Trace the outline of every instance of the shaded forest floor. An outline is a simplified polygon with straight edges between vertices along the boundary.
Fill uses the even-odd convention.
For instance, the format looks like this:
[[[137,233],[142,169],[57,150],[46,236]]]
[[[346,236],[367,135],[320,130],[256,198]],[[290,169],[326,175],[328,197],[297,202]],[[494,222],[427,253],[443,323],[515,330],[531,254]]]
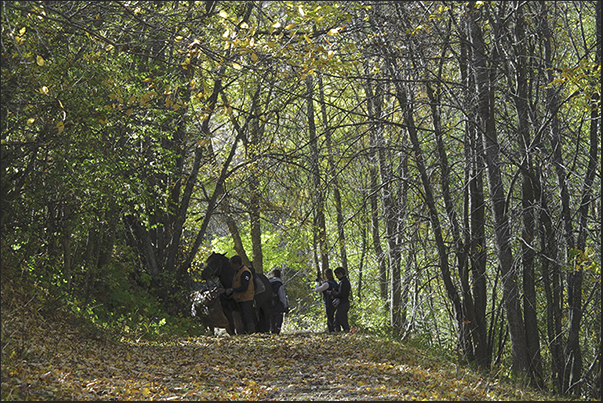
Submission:
[[[530,389],[484,377],[468,369],[399,342],[385,340],[372,335],[308,333],[275,335],[209,336],[170,339],[159,342],[118,340],[70,315],[65,310],[37,302],[36,292],[20,290],[18,283],[2,281],[2,335],[1,400],[332,400],[563,400]]]

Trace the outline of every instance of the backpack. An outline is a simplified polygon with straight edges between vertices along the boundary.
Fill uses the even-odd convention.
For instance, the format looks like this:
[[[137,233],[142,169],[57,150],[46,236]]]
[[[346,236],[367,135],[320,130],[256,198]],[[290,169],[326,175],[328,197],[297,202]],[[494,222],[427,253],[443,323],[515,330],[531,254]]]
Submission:
[[[250,268],[249,268],[252,274],[252,278],[254,286],[254,295],[256,295],[264,292],[266,289],[264,282],[263,282],[258,273],[256,273],[254,268],[252,267]]]
[[[277,305],[280,301],[280,299],[278,293],[279,288],[283,286],[283,285],[282,281],[271,281],[272,295],[273,296],[272,300],[272,304],[273,306]]]

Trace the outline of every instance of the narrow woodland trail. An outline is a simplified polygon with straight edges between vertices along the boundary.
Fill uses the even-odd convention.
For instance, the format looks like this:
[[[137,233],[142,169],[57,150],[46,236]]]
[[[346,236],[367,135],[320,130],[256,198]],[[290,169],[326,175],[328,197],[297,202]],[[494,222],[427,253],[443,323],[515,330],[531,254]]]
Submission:
[[[118,342],[105,339],[97,334],[82,333],[46,322],[44,331],[29,328],[29,341],[21,359],[11,359],[12,365],[2,367],[2,400],[310,400],[542,400],[541,396],[483,379],[469,370],[438,361],[425,353],[399,343],[382,340],[374,336],[351,334],[328,335],[315,333],[275,335],[207,336],[159,342]]]
[[[34,288],[23,287],[21,283],[7,280],[3,272],[1,316],[2,345],[1,368],[1,400],[295,400],[303,401],[316,400],[564,400],[482,376],[467,368],[403,343],[364,334],[343,334],[307,333],[272,335],[165,337],[160,341],[129,340],[112,335],[75,316],[61,304],[51,301],[41,304],[38,300],[40,292]]]

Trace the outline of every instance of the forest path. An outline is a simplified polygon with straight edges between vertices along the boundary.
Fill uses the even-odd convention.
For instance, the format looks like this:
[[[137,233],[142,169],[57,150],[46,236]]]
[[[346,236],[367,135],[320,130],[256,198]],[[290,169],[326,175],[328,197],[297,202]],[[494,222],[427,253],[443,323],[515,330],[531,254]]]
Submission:
[[[1,328],[2,335],[0,400],[240,400],[310,401],[321,400],[559,400],[563,399],[479,374],[467,367],[453,363],[440,353],[430,353],[405,343],[373,335],[357,333],[302,333],[200,336],[196,337],[162,336],[160,341],[125,339],[109,333],[76,316],[62,303],[47,296],[46,303],[40,303],[41,291],[34,287],[26,288],[20,280],[12,280],[2,271]]]
[[[82,331],[55,320],[43,322],[40,327],[27,327],[27,342],[22,338],[25,348],[5,361],[3,347],[2,374],[2,400],[301,400],[542,400],[542,395],[490,381],[468,369],[441,360],[408,345],[371,335],[310,333],[271,335],[209,336],[172,339],[160,342],[136,341],[115,341],[93,332]]]

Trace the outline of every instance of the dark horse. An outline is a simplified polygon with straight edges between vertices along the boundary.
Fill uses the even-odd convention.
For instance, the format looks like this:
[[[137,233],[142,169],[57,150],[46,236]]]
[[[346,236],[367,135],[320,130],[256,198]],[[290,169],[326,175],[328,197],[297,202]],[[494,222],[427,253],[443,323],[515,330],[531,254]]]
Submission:
[[[268,333],[270,330],[270,321],[272,305],[272,289],[268,279],[264,274],[255,272],[254,274],[256,287],[256,293],[254,299],[256,327],[256,331],[260,333]],[[206,261],[206,266],[202,273],[202,279],[207,280],[217,277],[224,289],[232,287],[233,279],[235,271],[230,265],[229,259],[223,254],[213,252]],[[234,334],[234,325],[233,312],[238,312],[238,307],[236,301],[231,297],[227,297],[222,292],[219,297],[224,314],[228,320],[230,327],[229,334]],[[259,280],[261,284],[257,284]],[[262,283],[264,287],[261,287]]]

